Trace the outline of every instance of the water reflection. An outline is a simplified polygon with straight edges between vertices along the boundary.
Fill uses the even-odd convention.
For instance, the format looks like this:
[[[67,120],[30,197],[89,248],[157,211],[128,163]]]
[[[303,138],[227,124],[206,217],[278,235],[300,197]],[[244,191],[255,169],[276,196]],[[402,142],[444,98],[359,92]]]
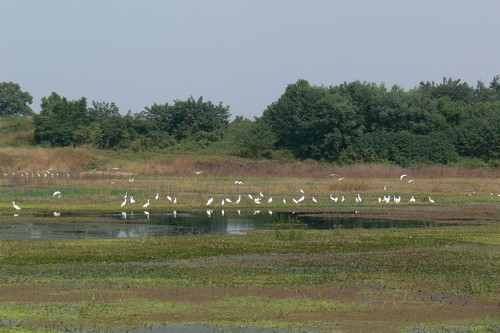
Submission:
[[[160,213],[151,213],[147,211],[135,212],[124,212],[104,214],[82,214],[58,212],[43,214],[20,216],[9,220],[0,216],[0,226],[0,239],[29,239],[44,238],[48,239],[67,238],[122,238],[152,236],[166,236],[188,234],[215,233],[228,234],[244,234],[250,230],[267,228],[272,227],[277,220],[291,218],[300,223],[306,225],[308,229],[359,228],[376,228],[417,227],[435,225],[428,222],[387,220],[357,217],[345,217],[329,214],[317,214],[294,212],[253,211],[229,210],[202,210],[198,211],[175,211]]]

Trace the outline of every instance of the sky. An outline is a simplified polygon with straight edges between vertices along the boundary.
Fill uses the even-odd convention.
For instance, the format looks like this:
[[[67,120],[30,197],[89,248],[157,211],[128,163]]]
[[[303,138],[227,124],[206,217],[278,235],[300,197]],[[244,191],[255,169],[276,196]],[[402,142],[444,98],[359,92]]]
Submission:
[[[232,116],[260,117],[265,109],[283,94],[287,86],[303,78],[311,84],[327,86],[358,80],[391,86],[396,84],[408,90],[417,87],[421,81],[441,82],[444,77],[462,80],[474,86],[479,79],[488,85],[495,75],[500,75],[500,0],[344,0],[140,0],[0,0],[0,82],[14,82],[33,96],[32,110],[39,112],[41,99],[54,92],[71,100],[86,97],[90,106],[92,101],[115,103],[123,114],[140,112],[151,105],[168,103],[193,97],[229,106]]]

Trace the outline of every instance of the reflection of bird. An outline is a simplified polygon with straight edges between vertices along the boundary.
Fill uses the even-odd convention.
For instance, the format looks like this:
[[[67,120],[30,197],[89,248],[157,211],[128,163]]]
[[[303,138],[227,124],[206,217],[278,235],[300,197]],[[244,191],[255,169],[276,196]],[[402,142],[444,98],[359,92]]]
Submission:
[[[55,197],[60,198],[61,196],[61,192],[60,191],[56,191],[53,193],[53,197]]]
[[[12,200],[13,207],[17,210],[21,210],[21,208],[13,201]]]

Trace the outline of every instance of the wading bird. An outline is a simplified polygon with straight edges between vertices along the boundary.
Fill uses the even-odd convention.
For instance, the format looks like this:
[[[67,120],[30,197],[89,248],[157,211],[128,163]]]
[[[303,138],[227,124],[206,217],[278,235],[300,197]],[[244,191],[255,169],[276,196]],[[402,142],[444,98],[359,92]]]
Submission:
[[[430,197],[428,197],[430,203],[435,203],[435,201]]]
[[[141,207],[146,208],[150,205],[150,201],[148,198],[147,201],[147,202]]]
[[[21,209],[13,200],[12,202],[13,206],[15,209],[16,210],[21,210]]]
[[[211,203],[212,205],[212,203],[214,199],[212,196],[211,198],[209,198],[206,204],[208,207]]]
[[[53,197],[61,198],[61,192],[60,191],[56,191],[53,193]]]

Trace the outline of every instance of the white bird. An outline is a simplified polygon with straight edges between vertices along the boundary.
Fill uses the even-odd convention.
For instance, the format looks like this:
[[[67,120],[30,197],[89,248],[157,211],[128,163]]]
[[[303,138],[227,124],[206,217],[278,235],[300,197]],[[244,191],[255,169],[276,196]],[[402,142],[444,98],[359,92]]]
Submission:
[[[229,203],[232,203],[232,200],[230,198],[226,198],[225,201]]]
[[[17,210],[21,210],[21,208],[13,201],[12,200],[13,207]]]
[[[357,198],[356,202],[362,202],[362,198],[361,198],[360,194],[357,194],[356,200]]]
[[[401,199],[401,196],[398,197],[394,196],[394,202],[396,203],[400,203]]]
[[[409,201],[411,203],[416,202],[416,200],[414,196],[412,196]]]
[[[259,194],[261,197],[264,197],[264,195],[261,190]]]
[[[428,197],[430,203],[435,203],[435,201],[430,197]]]
[[[172,197],[169,195],[167,195],[167,200],[171,202],[172,201]]]
[[[197,175],[201,175],[199,174],[203,173],[203,170],[199,171],[197,171],[193,172]]]
[[[177,197],[174,197],[172,202],[175,204],[177,203]]]
[[[127,199],[128,193],[127,191],[124,196],[124,199]]]
[[[343,181],[341,180],[345,179],[345,177],[341,177],[337,179],[339,180],[337,181]]]
[[[159,198],[159,193],[156,193],[155,198],[155,200],[158,200]]]
[[[313,195],[312,200],[313,202],[317,203],[317,200]]]
[[[147,198],[147,202],[141,207],[146,208],[149,206],[150,202],[149,198],[148,200]]]
[[[299,189],[299,190],[303,195],[304,193],[303,189]]]
[[[121,207],[125,206],[127,202],[127,201],[126,197],[122,203],[121,202]]]
[[[53,214],[54,217],[60,217],[61,213],[62,212],[58,212],[54,211]]]
[[[292,197],[292,201],[296,204],[298,204],[298,203],[297,199],[293,198]]]
[[[261,204],[261,198],[254,198],[254,203],[257,204]]]
[[[145,216],[146,214],[147,219],[149,219],[149,215],[150,215],[149,211],[144,211]]]
[[[240,203],[241,199],[241,195],[239,195],[238,198],[235,203],[238,204]]]
[[[127,180],[129,180],[129,182],[134,182],[134,177],[131,177]]]
[[[134,204],[136,202],[133,197],[134,196],[130,196],[129,200],[130,198],[130,204]]]
[[[225,203],[225,199],[222,199],[221,202],[222,207]]]
[[[407,177],[407,174],[403,174],[400,176],[400,180],[403,180],[404,177]]]
[[[250,194],[248,194],[248,197],[252,200],[253,200],[253,196]]]
[[[284,205],[285,203],[286,205],[286,199],[283,197],[282,201]]]
[[[410,183],[414,182],[414,179],[410,179],[409,181],[408,179],[408,183]]]
[[[211,198],[209,198],[206,204],[208,207],[211,203],[212,205],[212,203],[214,199],[212,196]]]
[[[273,201],[273,198],[271,197],[267,200],[269,204],[270,203]]]
[[[305,198],[305,196],[301,196],[298,200],[297,198],[297,202],[302,202]]]
[[[346,201],[345,200],[345,198],[342,194],[341,201],[342,202]]]
[[[56,191],[53,193],[53,197],[61,198],[61,192],[60,191]]]

